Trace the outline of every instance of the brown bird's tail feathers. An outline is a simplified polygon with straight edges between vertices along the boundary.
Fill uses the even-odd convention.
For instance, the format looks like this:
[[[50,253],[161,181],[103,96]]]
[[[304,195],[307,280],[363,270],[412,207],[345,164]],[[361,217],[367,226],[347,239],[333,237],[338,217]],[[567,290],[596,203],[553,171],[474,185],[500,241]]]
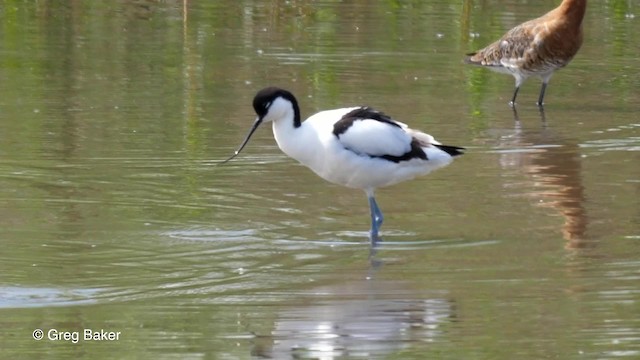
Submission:
[[[472,53],[467,53],[465,58],[463,63],[476,65],[481,65],[481,64],[480,60],[474,60],[473,57],[478,53],[476,52],[470,52]]]

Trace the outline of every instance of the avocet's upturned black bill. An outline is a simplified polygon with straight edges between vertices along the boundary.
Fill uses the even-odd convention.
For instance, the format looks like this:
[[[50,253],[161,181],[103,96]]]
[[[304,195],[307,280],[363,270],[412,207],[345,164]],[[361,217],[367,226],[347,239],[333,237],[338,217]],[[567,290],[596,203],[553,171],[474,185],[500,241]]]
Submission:
[[[259,117],[254,123],[252,127],[247,135],[237,150],[236,150],[232,156],[222,162],[223,163],[225,163],[236,157],[242,150],[244,148],[255,131],[259,126],[262,120]]]
[[[223,162],[231,160],[241,152],[257,128],[263,123],[271,122],[275,139],[283,152],[309,168],[327,181],[352,188],[364,190],[368,197],[371,219],[370,238],[374,246],[379,239],[379,229],[383,221],[383,215],[376,202],[374,192],[376,188],[392,185],[430,172],[449,164],[455,156],[463,154],[463,147],[442,145],[430,135],[411,129],[406,125],[391,118],[383,113],[364,106],[335,109],[319,112],[301,123],[300,112],[296,98],[288,91],[274,87],[268,87],[259,91],[254,98],[253,106],[258,116],[247,136],[233,155]]]

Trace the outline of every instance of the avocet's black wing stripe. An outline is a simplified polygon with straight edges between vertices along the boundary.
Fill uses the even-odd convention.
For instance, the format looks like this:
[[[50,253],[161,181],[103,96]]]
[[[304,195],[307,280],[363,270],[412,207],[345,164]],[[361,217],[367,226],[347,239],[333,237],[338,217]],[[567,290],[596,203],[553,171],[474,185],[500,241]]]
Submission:
[[[353,125],[355,121],[368,119],[373,120],[379,121],[390,125],[396,127],[401,128],[401,125],[396,122],[384,113],[375,110],[369,107],[361,107],[353,110],[346,114],[338,121],[334,124],[334,128],[333,132],[335,136],[339,136],[347,131]]]
[[[334,124],[333,134],[337,137],[339,142],[347,149],[359,155],[383,159],[397,163],[417,158],[426,160],[427,156],[422,148],[423,144],[408,132],[405,125],[395,121],[383,113],[368,107],[361,107],[350,111]]]
[[[398,163],[402,161],[406,161],[416,159],[428,160],[426,153],[423,150],[419,141],[414,138],[411,143],[411,150],[407,152],[400,156],[388,155],[376,156],[386,160]]]

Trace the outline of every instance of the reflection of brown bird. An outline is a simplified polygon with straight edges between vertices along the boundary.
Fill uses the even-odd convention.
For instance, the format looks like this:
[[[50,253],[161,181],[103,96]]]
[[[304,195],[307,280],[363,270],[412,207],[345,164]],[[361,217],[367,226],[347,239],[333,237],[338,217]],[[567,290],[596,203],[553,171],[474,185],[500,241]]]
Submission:
[[[539,76],[542,80],[542,85],[537,104],[542,107],[546,87],[554,71],[567,65],[575,55],[581,46],[583,39],[582,22],[586,9],[587,0],[564,0],[557,8],[538,18],[523,23],[508,31],[502,38],[488,46],[476,52],[468,54],[465,63],[483,66],[495,71],[512,75],[515,79],[515,89],[510,104],[514,105],[521,84],[530,76]]]
[[[582,181],[582,164],[579,145],[573,144],[565,144],[560,148],[551,148],[530,157],[531,164],[523,169],[534,181],[539,190],[536,195],[542,200],[539,205],[556,209],[565,218],[561,230],[566,243],[565,248],[572,249],[587,247],[589,243],[586,239],[589,221],[584,204],[586,200],[585,191]]]
[[[577,144],[570,142],[558,141],[551,132],[544,130],[540,132],[522,132],[518,115],[514,108],[515,131],[507,136],[502,137],[505,141],[500,145],[521,150],[502,154],[500,160],[502,166],[506,168],[519,168],[529,179],[530,188],[526,190],[525,194],[535,200],[535,205],[555,209],[564,219],[561,231],[566,242],[565,249],[576,249],[588,247],[593,245],[587,238],[589,219],[585,205],[586,197],[583,182],[583,174],[581,150]],[[543,125],[546,121],[545,114],[542,110],[540,114]]]

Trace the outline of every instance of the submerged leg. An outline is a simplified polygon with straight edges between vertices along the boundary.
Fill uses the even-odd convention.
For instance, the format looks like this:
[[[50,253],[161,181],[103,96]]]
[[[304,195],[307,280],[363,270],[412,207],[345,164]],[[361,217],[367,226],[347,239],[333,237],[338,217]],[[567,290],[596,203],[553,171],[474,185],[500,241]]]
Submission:
[[[541,121],[543,128],[545,128],[547,127],[545,111],[543,106],[539,106],[539,113],[541,120]]]
[[[373,245],[374,245],[380,240],[379,235],[379,229],[383,222],[383,215],[381,211],[378,206],[374,196],[373,190],[368,190],[366,191],[370,207],[371,221],[370,238]]]
[[[517,123],[521,122],[520,121],[517,109],[515,105],[515,104],[511,106],[513,112],[514,120]]]

